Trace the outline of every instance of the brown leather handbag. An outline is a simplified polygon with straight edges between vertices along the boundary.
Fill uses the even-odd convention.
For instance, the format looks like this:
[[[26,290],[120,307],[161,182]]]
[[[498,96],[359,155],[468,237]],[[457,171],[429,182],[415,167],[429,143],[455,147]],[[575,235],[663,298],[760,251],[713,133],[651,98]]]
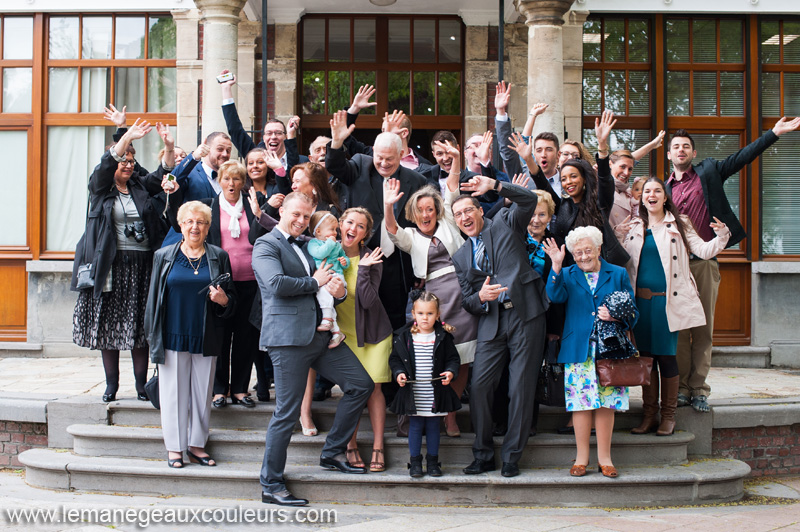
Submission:
[[[639,356],[638,353],[634,356],[623,359],[608,359],[596,360],[596,369],[598,377],[598,381],[601,386],[641,386],[650,384],[650,376],[653,364],[653,358]]]

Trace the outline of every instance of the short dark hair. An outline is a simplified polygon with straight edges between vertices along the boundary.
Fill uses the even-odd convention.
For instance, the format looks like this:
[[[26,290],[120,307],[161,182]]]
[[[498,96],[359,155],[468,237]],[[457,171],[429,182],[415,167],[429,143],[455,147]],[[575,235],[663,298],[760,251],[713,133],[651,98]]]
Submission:
[[[468,200],[477,208],[481,208],[481,204],[477,198],[469,194],[461,194],[452,202],[451,207],[451,212],[454,205],[459,202],[463,200]]]
[[[550,132],[541,132],[535,137],[534,142],[534,148],[535,146],[535,142],[539,140],[543,140],[551,142],[554,144],[556,150],[558,150],[560,145],[558,138],[554,133]]]
[[[434,142],[440,142],[445,143],[450,142],[453,146],[457,146],[458,142],[455,136],[451,131],[445,130],[438,130],[433,136],[431,140],[431,146],[434,146]]]
[[[677,129],[672,135],[670,139],[670,146],[672,142],[676,137],[684,138],[688,138],[694,151],[695,147],[695,143],[692,137],[687,130],[683,129]]]
[[[225,133],[220,131],[216,131],[209,134],[206,138],[204,142],[205,144],[210,146],[213,141],[220,137],[226,140],[231,140],[229,136]]]
[[[285,135],[287,131],[286,126],[281,120],[275,119],[274,118],[266,121],[263,129],[266,129],[267,125],[271,123],[277,123],[281,125],[283,129]]]

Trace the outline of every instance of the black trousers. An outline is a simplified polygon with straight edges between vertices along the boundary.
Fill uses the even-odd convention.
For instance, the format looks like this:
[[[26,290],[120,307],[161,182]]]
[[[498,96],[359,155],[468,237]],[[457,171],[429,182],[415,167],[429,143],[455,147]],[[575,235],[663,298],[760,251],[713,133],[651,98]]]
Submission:
[[[216,371],[214,380],[213,391],[214,395],[227,395],[229,391],[233,394],[247,393],[254,361],[261,360],[264,355],[259,349],[259,330],[252,325],[248,319],[255,296],[258,291],[258,286],[256,281],[233,281],[239,298],[234,316],[226,323],[225,338],[221,355],[217,357]]]

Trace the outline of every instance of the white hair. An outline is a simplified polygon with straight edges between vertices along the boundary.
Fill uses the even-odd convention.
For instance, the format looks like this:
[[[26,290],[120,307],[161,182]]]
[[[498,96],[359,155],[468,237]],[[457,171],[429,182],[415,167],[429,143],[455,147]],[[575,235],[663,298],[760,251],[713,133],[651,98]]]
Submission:
[[[402,153],[403,147],[402,140],[400,136],[394,133],[388,132],[383,132],[376,137],[373,144],[373,148],[385,147],[393,149],[399,154]]]
[[[601,231],[597,228],[593,226],[582,226],[574,229],[569,232],[565,240],[566,246],[569,252],[572,253],[574,247],[581,241],[588,238],[596,248],[600,248],[603,243],[603,236]]]

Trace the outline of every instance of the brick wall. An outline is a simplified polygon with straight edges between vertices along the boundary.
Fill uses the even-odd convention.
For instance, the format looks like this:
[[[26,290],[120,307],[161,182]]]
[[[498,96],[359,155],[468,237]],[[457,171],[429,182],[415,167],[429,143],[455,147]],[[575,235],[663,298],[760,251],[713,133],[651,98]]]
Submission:
[[[21,467],[18,458],[18,454],[28,449],[35,448],[47,447],[48,443],[47,434],[47,427],[46,423],[36,423],[5,421],[0,421],[0,468],[15,467]]]
[[[738,459],[747,463],[752,469],[751,476],[755,477],[794,474],[800,474],[800,423],[795,425],[725,429],[714,429],[712,435],[712,452],[714,456]]]

